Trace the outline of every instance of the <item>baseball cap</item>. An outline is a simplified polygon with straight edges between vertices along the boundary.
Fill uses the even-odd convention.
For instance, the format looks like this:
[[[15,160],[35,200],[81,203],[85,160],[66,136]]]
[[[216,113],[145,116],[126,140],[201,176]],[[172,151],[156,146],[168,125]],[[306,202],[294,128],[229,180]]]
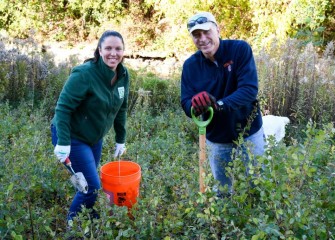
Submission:
[[[211,28],[211,24],[214,23],[217,25],[217,23],[214,16],[211,13],[207,12],[199,12],[188,19],[187,26],[189,33],[192,33],[193,31],[198,29],[203,30],[208,30]]]

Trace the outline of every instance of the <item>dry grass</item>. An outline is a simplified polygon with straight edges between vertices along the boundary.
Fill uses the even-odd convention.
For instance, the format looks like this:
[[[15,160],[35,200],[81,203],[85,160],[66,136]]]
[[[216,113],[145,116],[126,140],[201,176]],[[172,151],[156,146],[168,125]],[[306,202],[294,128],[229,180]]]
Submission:
[[[299,123],[303,123],[310,119],[319,124],[335,121],[334,111],[335,105],[335,101],[333,97],[335,93],[335,67],[334,44],[330,42],[323,54],[319,54],[316,49],[311,43],[305,47],[300,47],[299,41],[290,38],[284,45],[278,45],[274,42],[269,49],[260,51],[256,56],[260,85],[260,98],[262,101],[263,110],[275,115],[288,116],[294,122]]]
[[[334,43],[329,43],[324,52],[320,54],[312,44],[302,47],[300,42],[294,39],[288,39],[285,44],[280,45],[274,42],[267,48],[255,53],[255,58],[258,69],[261,105],[263,110],[270,114],[285,116],[289,117],[292,123],[303,124],[310,120],[315,121],[318,125],[335,121],[335,101],[333,97],[335,93],[335,66]],[[54,51],[41,53],[41,47],[31,38],[24,40],[11,40],[0,38],[0,100],[8,100],[12,102],[27,100],[33,102],[40,101],[46,98],[50,99],[50,95],[56,97],[72,66],[81,62],[80,58],[71,57],[87,54],[87,49],[82,47],[68,51]],[[138,73],[145,69],[154,73],[158,80],[163,73],[162,68],[168,69],[169,78],[179,81],[181,68],[180,63],[162,62],[158,64],[154,62],[126,61],[128,67]],[[60,57],[65,60],[60,64],[56,60]],[[178,84],[173,84],[173,88],[178,88]],[[179,89],[172,89],[173,92],[179,92]]]

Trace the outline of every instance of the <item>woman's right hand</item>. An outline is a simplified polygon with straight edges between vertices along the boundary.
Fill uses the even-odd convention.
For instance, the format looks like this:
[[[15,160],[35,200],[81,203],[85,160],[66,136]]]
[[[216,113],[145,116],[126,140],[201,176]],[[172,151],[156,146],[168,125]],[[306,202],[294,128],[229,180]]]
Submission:
[[[69,157],[70,153],[71,147],[70,145],[66,146],[56,145],[54,151],[54,153],[59,161],[62,163],[64,163],[67,158]]]

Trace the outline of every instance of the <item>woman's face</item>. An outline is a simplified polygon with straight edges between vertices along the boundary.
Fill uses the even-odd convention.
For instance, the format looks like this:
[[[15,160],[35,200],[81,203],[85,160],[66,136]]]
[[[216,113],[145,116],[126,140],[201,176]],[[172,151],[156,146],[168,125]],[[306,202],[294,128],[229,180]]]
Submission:
[[[105,38],[105,40],[101,43],[101,47],[99,49],[100,56],[102,56],[102,58],[105,64],[110,67],[113,71],[115,71],[119,63],[122,62],[124,54],[124,47],[122,41],[119,37],[111,36],[109,36]]]

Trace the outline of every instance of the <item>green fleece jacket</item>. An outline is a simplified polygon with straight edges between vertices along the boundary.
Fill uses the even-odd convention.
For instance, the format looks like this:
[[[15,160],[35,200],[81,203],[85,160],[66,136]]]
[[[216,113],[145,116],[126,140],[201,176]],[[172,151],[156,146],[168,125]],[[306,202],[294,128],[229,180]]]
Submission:
[[[71,145],[71,137],[92,145],[96,143],[105,136],[112,126],[114,126],[115,134],[115,141],[118,143],[125,143],[126,133],[126,124],[129,89],[129,77],[128,70],[122,64],[118,64],[117,71],[118,80],[111,86],[111,81],[115,74],[103,61],[101,57],[97,63],[90,61],[78,66],[73,69],[60,94],[55,110],[55,115],[52,122],[56,127],[58,140],[57,145]]]

